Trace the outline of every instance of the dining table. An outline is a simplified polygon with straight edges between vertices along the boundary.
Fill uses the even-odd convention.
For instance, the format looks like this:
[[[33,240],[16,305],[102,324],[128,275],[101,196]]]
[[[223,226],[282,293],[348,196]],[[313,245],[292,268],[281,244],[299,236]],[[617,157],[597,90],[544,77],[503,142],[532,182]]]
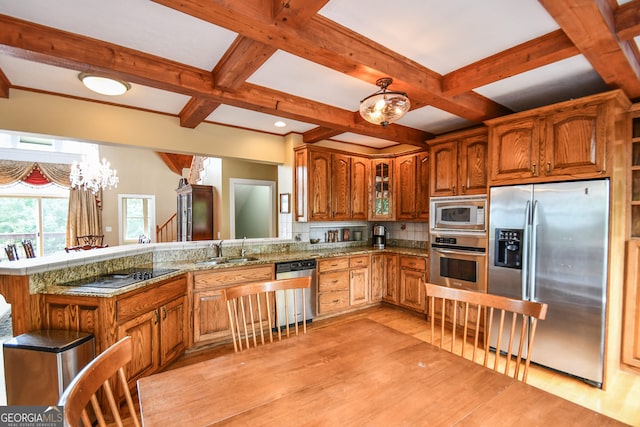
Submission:
[[[360,318],[320,327],[309,327],[307,333],[240,352],[228,354],[139,379],[137,383],[142,422],[145,427],[231,425],[272,426],[338,425],[343,426],[408,426],[415,425],[444,426],[515,425],[564,426],[571,425],[592,426],[625,425],[613,419],[495,371],[367,318]]]

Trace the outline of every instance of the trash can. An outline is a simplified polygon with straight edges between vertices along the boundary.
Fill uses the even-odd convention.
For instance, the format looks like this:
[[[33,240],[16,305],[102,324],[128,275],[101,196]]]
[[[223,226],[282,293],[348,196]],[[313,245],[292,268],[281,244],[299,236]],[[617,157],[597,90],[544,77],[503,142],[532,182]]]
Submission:
[[[95,343],[94,336],[90,333],[59,330],[42,330],[29,332],[13,338],[3,343],[4,364],[7,399],[7,405],[24,406],[51,406],[56,405],[65,388],[80,370],[95,357]]]

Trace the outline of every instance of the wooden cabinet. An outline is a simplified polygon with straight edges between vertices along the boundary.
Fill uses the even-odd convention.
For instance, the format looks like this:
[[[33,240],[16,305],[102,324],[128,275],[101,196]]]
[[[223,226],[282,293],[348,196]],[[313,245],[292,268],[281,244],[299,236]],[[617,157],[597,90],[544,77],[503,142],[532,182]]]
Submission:
[[[368,208],[369,188],[368,184],[369,180],[369,165],[370,161],[366,158],[353,156],[351,159],[351,219],[366,220],[368,217]]]
[[[222,299],[222,289],[234,285],[274,279],[274,265],[262,265],[262,266],[203,271],[195,272],[192,277],[192,298],[193,322],[192,326],[193,334],[192,343],[196,346],[230,340],[228,313],[226,305]]]
[[[331,188],[331,153],[322,151],[311,150],[309,153],[309,166],[308,170],[309,192],[309,220],[327,220],[331,219],[331,203],[332,199]]]
[[[184,276],[119,299],[116,304],[116,315],[118,327],[118,340],[126,336],[131,336],[133,343],[133,357],[126,369],[127,378],[131,387],[138,378],[152,374],[184,352],[188,336],[186,327],[188,318],[186,295],[186,279]]]
[[[470,131],[459,132],[449,136],[432,141],[430,150],[431,154],[430,196],[445,196],[479,194],[485,194],[487,190],[487,170],[488,140],[487,131],[484,127]]]
[[[178,241],[213,240],[213,187],[204,185],[189,185],[189,184],[177,189],[177,235]]]
[[[96,345],[96,353],[100,353],[116,341],[109,330],[104,328],[115,323],[115,319],[103,318],[113,309],[110,309],[113,303],[110,299],[82,296],[44,295],[44,311],[41,329],[56,329],[90,333],[94,334]]]
[[[636,239],[627,242],[627,248],[626,259],[627,264],[625,281],[626,285],[624,299],[624,320],[623,329],[622,356],[623,362],[633,367],[640,369],[640,240]]]
[[[315,221],[365,219],[368,208],[368,159],[363,157],[349,155],[322,149],[303,147],[295,150],[295,207],[296,221]]]
[[[395,219],[395,211],[393,195],[394,189],[394,158],[386,158],[384,159],[371,159],[371,182],[370,211],[369,220],[391,220]]]
[[[399,297],[398,301],[399,305],[422,312],[426,312],[426,300],[424,283],[426,282],[427,274],[427,258],[418,256],[399,255]]]
[[[346,311],[353,307],[371,303],[371,296],[369,274],[369,255],[355,255],[350,257],[340,257],[318,260],[318,292],[317,299],[319,316],[335,314]]]
[[[610,92],[578,100],[570,101],[488,121],[491,156],[490,180],[492,184],[530,182],[601,177],[607,173],[607,141],[615,138],[615,115],[619,105],[623,101],[619,92]]]
[[[349,267],[349,261],[348,257],[334,258],[319,260],[317,264],[318,278],[318,293],[317,297],[318,309],[317,311],[319,316],[337,313],[345,311],[349,308],[349,292],[350,288]]]
[[[369,262],[369,255],[361,255],[359,256],[353,256],[349,258],[350,279],[349,284],[349,303],[351,307],[366,304],[370,302]]]
[[[396,194],[396,220],[428,220],[429,210],[429,153],[417,153],[398,157],[395,159],[396,181],[395,196]]]
[[[390,253],[371,254],[371,296],[372,302],[377,302],[381,300],[394,304],[398,304],[398,288],[397,283],[398,270],[397,266],[398,260],[398,255]]]

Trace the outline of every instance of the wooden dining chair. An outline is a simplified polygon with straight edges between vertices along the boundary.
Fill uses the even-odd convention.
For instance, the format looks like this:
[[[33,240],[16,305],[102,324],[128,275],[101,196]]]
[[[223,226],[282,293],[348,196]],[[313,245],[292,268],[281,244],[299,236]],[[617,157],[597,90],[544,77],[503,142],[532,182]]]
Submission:
[[[234,286],[223,290],[223,299],[227,304],[231,334],[236,352],[250,348],[252,343],[255,348],[259,343],[263,345],[267,342],[273,342],[275,330],[278,340],[282,340],[283,328],[287,338],[293,329],[298,336],[299,329],[306,333],[306,326],[307,316],[305,304],[311,283],[311,277],[294,278],[265,281]],[[301,308],[302,318],[301,328],[295,318],[289,318],[291,309],[297,314]]]
[[[25,253],[26,258],[35,258],[35,254],[32,241],[27,239],[26,239],[22,241],[23,248]]]
[[[7,257],[9,261],[14,261],[19,259],[17,251],[16,244],[7,244],[5,248],[5,250]]]
[[[103,244],[104,235],[86,235],[82,236],[78,236],[76,237],[77,245],[80,246],[86,245],[95,246],[102,246]]]
[[[545,319],[548,306],[543,303],[513,299],[501,296],[452,288],[426,283],[431,334],[431,343],[436,345],[436,319],[440,319],[440,332],[439,347],[464,357],[466,351],[472,351],[471,360],[477,363],[476,355],[482,351],[481,362],[486,367],[490,367],[489,347],[494,329],[493,321],[498,321],[496,350],[502,348],[503,332],[508,332],[509,339],[504,354],[497,350],[493,359],[493,370],[509,375],[526,383],[533,347],[537,321]],[[530,325],[528,339],[526,334],[529,321]],[[518,338],[519,345],[515,345],[514,338]],[[510,362],[516,362],[513,370]],[[523,348],[526,340],[528,349]],[[524,368],[521,372],[521,367],[524,360]],[[462,343],[456,343],[459,338]],[[472,350],[467,347],[472,344]],[[447,345],[447,337],[450,341]]]
[[[106,426],[105,413],[99,403],[97,395],[99,391],[103,392],[109,406],[109,412],[118,426],[123,427],[123,418],[120,412],[120,400],[114,392],[110,380],[115,377],[115,383],[119,384],[119,388],[126,401],[129,412],[127,420],[131,420],[134,426],[140,427],[140,422],[127,382],[124,369],[125,365],[131,361],[133,348],[131,338],[127,336],[116,343],[100,354],[81,370],[66,388],[59,400],[58,405],[64,407],[64,425],[73,427],[82,426],[87,427],[92,425],[88,409],[92,409],[99,426]]]

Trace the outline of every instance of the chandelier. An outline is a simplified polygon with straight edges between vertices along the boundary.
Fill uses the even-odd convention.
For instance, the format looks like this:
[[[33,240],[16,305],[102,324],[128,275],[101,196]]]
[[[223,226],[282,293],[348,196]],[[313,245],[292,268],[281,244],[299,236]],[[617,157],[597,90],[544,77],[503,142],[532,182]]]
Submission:
[[[85,191],[90,190],[95,194],[101,189],[116,187],[119,181],[116,170],[110,168],[110,163],[103,158],[101,163],[96,159],[84,159],[80,162],[74,161],[72,165],[70,174],[71,188],[83,188]]]
[[[402,92],[387,91],[387,87],[394,81],[388,77],[377,79],[376,85],[380,87],[380,90],[362,100],[360,106],[359,111],[362,117],[370,123],[382,125],[384,127],[398,120],[409,110],[411,105],[406,93]]]

